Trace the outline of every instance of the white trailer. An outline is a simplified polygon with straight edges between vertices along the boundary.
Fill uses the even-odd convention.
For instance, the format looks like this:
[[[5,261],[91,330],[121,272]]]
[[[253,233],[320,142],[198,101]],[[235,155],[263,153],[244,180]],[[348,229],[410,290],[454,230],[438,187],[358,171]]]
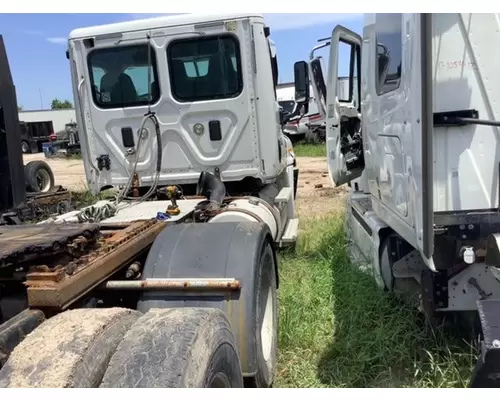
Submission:
[[[50,311],[48,318],[23,341],[21,336],[39,323],[38,314],[15,318],[0,327],[0,339],[7,335],[9,345],[21,340],[0,371],[0,387],[60,387],[271,387],[276,373],[278,336],[277,295],[279,280],[276,247],[296,242],[298,221],[294,207],[298,172],[291,143],[281,131],[279,110],[275,93],[278,77],[276,54],[262,14],[239,14],[179,15],[78,29],[70,33],[68,51],[86,180],[95,194],[108,187],[118,188],[117,198],[60,216],[29,229],[50,232],[37,240],[46,244],[35,248],[42,251],[53,238],[65,237],[64,248],[73,251],[55,270],[43,265],[40,275],[27,274],[28,306]],[[98,231],[102,232],[88,254],[84,248]],[[83,236],[68,238],[69,231],[84,232]],[[9,230],[0,237],[15,237],[17,231]],[[9,265],[15,273],[20,266]]]
[[[328,73],[319,104],[327,118],[327,148],[329,173],[334,185],[351,184],[347,212],[348,236],[352,261],[366,266],[382,289],[416,298],[418,306],[430,317],[454,313],[464,317],[479,317],[482,327],[482,353],[471,381],[472,387],[498,387],[500,339],[500,197],[499,171],[500,159],[500,110],[496,104],[500,96],[498,72],[499,58],[491,46],[500,39],[497,14],[367,14],[362,36],[338,25],[332,32]],[[346,99],[337,97],[339,52],[340,45],[350,47],[350,91]],[[316,91],[323,80],[319,61],[312,56],[309,66]],[[303,75],[297,74],[296,85],[303,88]],[[296,68],[307,72],[307,63],[298,62]]]

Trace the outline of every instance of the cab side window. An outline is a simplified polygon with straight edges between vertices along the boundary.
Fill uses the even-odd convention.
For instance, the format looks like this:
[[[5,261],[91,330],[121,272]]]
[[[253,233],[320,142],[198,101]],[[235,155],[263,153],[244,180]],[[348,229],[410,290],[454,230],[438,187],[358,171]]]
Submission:
[[[397,89],[401,81],[402,55],[402,18],[403,14],[398,14],[376,14],[376,21],[375,25],[377,54],[376,73],[377,94],[382,95]]]

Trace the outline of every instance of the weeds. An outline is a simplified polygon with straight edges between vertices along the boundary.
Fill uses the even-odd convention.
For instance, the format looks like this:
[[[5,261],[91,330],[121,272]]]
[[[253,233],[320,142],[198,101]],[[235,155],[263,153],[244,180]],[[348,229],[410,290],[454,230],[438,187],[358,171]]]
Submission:
[[[420,314],[414,309],[395,300],[376,286],[372,278],[351,266],[347,255],[342,214],[339,213],[323,220],[302,220],[300,238],[295,251],[282,253],[280,257],[280,286],[279,291],[280,311],[278,387],[466,387],[477,355],[472,346],[457,338],[443,328],[430,331],[425,325]]]
[[[293,145],[293,146],[296,157],[326,157],[326,148],[324,144],[307,144],[303,142],[299,142]]]

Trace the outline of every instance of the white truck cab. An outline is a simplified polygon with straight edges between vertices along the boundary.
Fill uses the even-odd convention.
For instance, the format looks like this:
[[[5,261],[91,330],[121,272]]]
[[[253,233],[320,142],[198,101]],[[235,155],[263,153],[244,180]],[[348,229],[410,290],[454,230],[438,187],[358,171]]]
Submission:
[[[189,14],[156,18],[78,29],[70,33],[67,53],[71,66],[71,72],[84,166],[89,187],[95,192],[111,187],[124,187],[125,199],[130,200],[129,189],[134,187],[137,193],[147,192],[141,199],[150,196],[159,187],[171,185],[181,186],[183,195],[199,195],[201,174],[211,173],[225,186],[225,195],[232,197],[253,196],[264,200],[265,204],[247,204],[241,213],[224,214],[226,218],[258,219],[255,207],[260,207],[272,221],[271,227],[277,242],[292,242],[296,239],[298,221],[295,217],[294,202],[298,172],[291,142],[281,131],[282,115],[279,110],[275,89],[278,81],[276,49],[262,15],[251,13],[241,14]]]
[[[430,317],[451,311],[462,316],[480,316],[483,332],[483,356],[471,384],[475,386],[498,386],[497,380],[500,370],[497,356],[485,361],[485,351],[500,349],[500,249],[500,178],[500,109],[497,105],[500,94],[498,68],[500,57],[491,47],[500,40],[497,14],[365,14],[362,36],[339,25],[332,31],[327,78],[323,77],[320,61],[316,57],[295,64],[296,86],[304,87],[304,74],[310,74],[319,108],[326,113],[328,170],[333,183],[339,185],[349,183],[351,187],[347,210],[348,237],[352,261],[368,268],[382,289],[415,297],[421,309]],[[340,99],[337,92],[340,47],[346,47],[344,54],[350,54],[349,96]]]
[[[277,68],[276,57],[270,57],[269,33],[260,14],[192,15],[188,14],[78,29],[71,32],[69,39],[69,53],[77,114],[83,131],[82,150],[86,160],[85,167],[89,185],[96,191],[105,186],[126,184],[132,163],[137,162],[136,172],[141,186],[151,185],[155,178],[157,152],[161,153],[159,182],[166,184],[196,183],[202,170],[220,171],[220,178],[225,181],[237,181],[250,177],[265,183],[274,182],[286,166],[287,146],[280,132],[280,123],[275,94]],[[148,121],[143,128],[141,149],[135,154],[142,118],[149,112],[156,114],[163,148],[159,149],[153,121]]]

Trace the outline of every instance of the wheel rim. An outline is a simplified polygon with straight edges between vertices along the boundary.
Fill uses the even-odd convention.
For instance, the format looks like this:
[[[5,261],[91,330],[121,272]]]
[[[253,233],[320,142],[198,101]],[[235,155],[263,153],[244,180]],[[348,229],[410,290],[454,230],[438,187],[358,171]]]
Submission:
[[[38,171],[37,172],[36,177],[38,189],[42,192],[45,192],[49,190],[51,185],[51,181],[50,176],[47,171],[46,171],[42,169]]]
[[[216,373],[210,382],[208,388],[230,388],[231,386],[229,380],[225,374],[221,372]]]
[[[27,153],[28,151],[28,146],[26,142],[22,142],[22,149],[23,153]]]
[[[273,345],[274,333],[274,300],[272,292],[272,286],[268,285],[266,293],[267,297],[265,305],[263,320],[261,330],[261,338],[263,357],[266,362],[270,359],[271,354]]]

